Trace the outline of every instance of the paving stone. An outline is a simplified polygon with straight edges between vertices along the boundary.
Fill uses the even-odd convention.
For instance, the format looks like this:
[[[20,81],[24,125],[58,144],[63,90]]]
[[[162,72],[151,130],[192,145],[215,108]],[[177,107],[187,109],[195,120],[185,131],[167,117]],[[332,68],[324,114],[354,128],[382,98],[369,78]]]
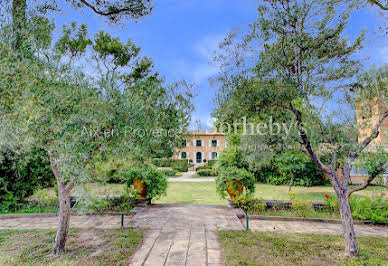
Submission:
[[[223,260],[222,253],[221,249],[209,249],[209,247],[207,251],[208,257],[208,263],[216,264],[220,264],[224,263]]]

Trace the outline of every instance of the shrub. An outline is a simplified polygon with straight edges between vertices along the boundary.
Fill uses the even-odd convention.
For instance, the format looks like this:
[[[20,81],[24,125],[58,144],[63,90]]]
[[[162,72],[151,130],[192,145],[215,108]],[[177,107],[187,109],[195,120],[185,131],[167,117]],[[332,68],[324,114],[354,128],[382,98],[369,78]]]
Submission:
[[[233,206],[236,208],[242,208],[246,213],[253,212],[264,212],[266,207],[266,205],[265,201],[261,200],[258,199],[244,193],[245,194],[240,195],[235,198],[233,202]]]
[[[175,170],[179,172],[187,172],[188,170],[188,160],[186,159],[180,159],[162,158],[153,158],[152,161],[153,164],[158,167],[170,167]]]
[[[18,208],[18,205],[22,203],[23,199],[33,194],[36,189],[53,186],[55,183],[55,176],[53,175],[46,151],[36,148],[26,153],[16,155],[8,151],[3,151],[0,155],[0,210],[4,211]]]
[[[109,157],[106,161],[101,158],[97,157],[96,160],[92,165],[94,169],[94,173],[96,178],[104,181],[108,183],[113,183],[124,184],[126,180],[123,176],[122,172],[127,170],[133,167],[126,159],[120,158]]]
[[[219,170],[218,175],[216,179],[216,185],[217,191],[222,198],[226,197],[227,188],[226,184],[230,181],[233,182],[237,181],[241,182],[243,186],[246,193],[249,194],[253,193],[255,189],[255,182],[254,175],[243,168],[237,168],[236,166],[232,166],[232,167],[223,168]]]
[[[275,155],[275,156],[270,164],[264,166],[256,172],[256,177],[257,181],[278,185],[286,184],[290,183],[292,176],[293,178],[293,185],[302,186],[308,186],[321,185],[327,182],[324,178],[321,169],[320,171],[311,158],[302,152],[296,151],[289,152],[284,152],[284,153]]]
[[[188,170],[188,160],[186,159],[173,159],[171,163],[171,167],[175,170],[179,172],[187,172]]]
[[[192,163],[193,163],[193,159],[189,159],[189,162]]]
[[[296,199],[294,193],[289,193],[291,201],[291,206],[293,210],[297,213],[297,216],[306,217],[311,217],[315,211],[312,204],[309,200],[305,199]]]
[[[81,210],[83,212],[95,212],[100,213],[109,212],[127,212],[134,208],[136,204],[136,198],[128,195],[120,195],[122,196],[111,198],[102,198],[90,197],[86,199],[79,201],[77,205],[77,209]]]
[[[196,169],[196,171],[202,170],[207,169],[205,170],[213,169],[213,167],[204,165],[205,166],[198,166]]]
[[[217,175],[214,170],[210,169],[201,169],[196,171],[199,176],[215,176]]]
[[[160,169],[161,172],[166,176],[175,176],[177,172],[178,171],[176,171],[172,169]]]
[[[208,161],[207,165],[211,167],[215,166],[217,160],[208,160]]]
[[[352,213],[354,219],[365,220],[369,220],[376,223],[383,222],[388,223],[388,198],[382,193],[381,195],[370,198],[368,197],[351,197],[350,202]]]
[[[153,167],[146,166],[141,168],[134,168],[125,172],[124,175],[126,179],[126,183],[129,188],[132,188],[135,179],[141,179],[146,186],[146,197],[150,199],[154,199],[166,194],[167,186],[167,179],[165,175],[159,170]]]
[[[153,164],[158,167],[171,167],[172,161],[174,159],[166,158],[153,158],[152,161]]]

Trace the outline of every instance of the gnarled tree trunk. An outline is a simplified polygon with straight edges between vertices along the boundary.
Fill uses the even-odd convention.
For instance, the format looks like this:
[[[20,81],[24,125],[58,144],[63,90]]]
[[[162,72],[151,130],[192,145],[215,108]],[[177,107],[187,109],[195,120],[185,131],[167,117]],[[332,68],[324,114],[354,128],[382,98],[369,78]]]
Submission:
[[[67,237],[69,221],[70,217],[70,193],[71,192],[67,191],[66,187],[63,183],[59,183],[58,185],[59,197],[59,220],[57,232],[55,240],[55,243],[52,252],[53,255],[60,255],[64,253],[65,251],[65,245]]]
[[[354,224],[349,200],[349,196],[346,189],[342,189],[336,182],[332,182],[335,191],[338,198],[341,221],[343,229],[345,244],[345,256],[357,256],[359,253],[356,236],[354,229]],[[335,177],[332,177],[330,181],[335,180]],[[336,179],[339,181],[339,178]]]

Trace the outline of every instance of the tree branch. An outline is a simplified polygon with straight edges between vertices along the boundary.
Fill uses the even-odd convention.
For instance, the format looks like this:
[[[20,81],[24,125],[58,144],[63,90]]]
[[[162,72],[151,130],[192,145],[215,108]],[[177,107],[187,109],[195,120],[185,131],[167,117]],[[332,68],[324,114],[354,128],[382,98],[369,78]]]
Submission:
[[[360,144],[359,149],[357,152],[353,152],[349,153],[348,157],[353,159],[357,158],[359,153],[363,151],[375,138],[377,138],[380,132],[379,131],[381,125],[385,118],[388,117],[388,110],[381,115],[372,132],[370,136],[368,137]]]
[[[373,172],[372,175],[370,175],[367,181],[363,184],[352,189],[348,191],[348,196],[349,196],[353,193],[357,191],[362,190],[369,186],[374,179],[380,174],[382,173],[387,169],[388,165],[388,161],[387,161],[380,167]]]
[[[381,9],[386,11],[388,10],[388,6],[385,6],[377,0],[369,0],[370,3],[376,5]]]
[[[141,8],[127,7],[120,8],[109,10],[111,11],[103,11],[99,10],[94,6],[85,0],[80,0],[84,5],[88,7],[94,12],[100,15],[105,16],[110,16],[117,15],[121,13],[133,11],[137,11],[141,10]]]
[[[291,105],[289,106],[282,104],[279,103],[278,106],[285,109],[292,111],[295,114],[298,128],[303,144],[305,147],[308,153],[318,167],[326,173],[331,173],[330,168],[329,168],[321,162],[317,155],[313,149],[310,141],[304,128],[303,127],[302,117],[302,113]]]

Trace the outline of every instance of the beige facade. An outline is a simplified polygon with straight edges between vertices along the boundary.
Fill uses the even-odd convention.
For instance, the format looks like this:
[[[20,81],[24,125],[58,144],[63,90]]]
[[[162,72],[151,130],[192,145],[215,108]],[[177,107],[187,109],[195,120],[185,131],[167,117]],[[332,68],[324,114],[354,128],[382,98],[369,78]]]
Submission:
[[[369,114],[369,110],[363,110],[360,105],[358,105],[357,116],[357,121],[359,132],[359,142],[361,142],[371,135],[372,131],[373,130],[381,115],[388,110],[386,104],[382,101],[375,100],[371,104],[371,109]],[[376,147],[384,147],[388,153],[388,119],[385,119],[382,123],[380,127],[380,133],[376,139],[372,141],[372,142],[367,148],[368,151],[376,151]]]
[[[369,105],[371,106],[370,110],[363,109],[359,103],[357,109],[357,122],[359,133],[359,137],[358,141],[361,143],[363,141],[372,134],[372,130],[373,130],[381,115],[388,110],[387,105],[381,100],[376,99]],[[386,152],[388,152],[388,119],[385,119],[382,123],[380,127],[380,133],[377,138],[372,141],[368,146],[365,151],[375,152],[377,147],[381,147],[385,149]],[[366,174],[359,170],[357,172],[352,174],[351,180],[353,184],[357,184],[364,183],[368,177]],[[388,182],[386,176],[384,179],[384,183]]]
[[[173,157],[177,159],[191,159],[194,164],[204,164],[203,159],[209,160],[216,159],[219,155],[225,148],[226,144],[225,134],[221,132],[200,130],[196,130],[192,131],[189,131],[184,134],[184,140],[179,147],[175,149]]]

